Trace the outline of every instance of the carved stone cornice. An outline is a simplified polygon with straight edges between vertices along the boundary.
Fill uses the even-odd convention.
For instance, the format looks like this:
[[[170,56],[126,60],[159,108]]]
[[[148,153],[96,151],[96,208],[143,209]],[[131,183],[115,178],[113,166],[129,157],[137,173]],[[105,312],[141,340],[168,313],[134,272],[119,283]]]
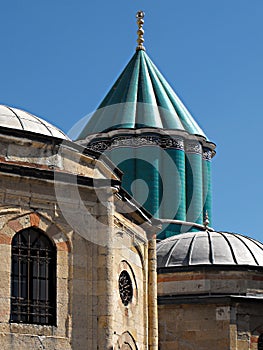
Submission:
[[[94,151],[101,152],[101,153],[105,151],[110,148],[111,144],[110,140],[99,140],[101,141],[97,141],[93,142],[86,146],[87,149],[90,149]]]
[[[109,150],[114,148],[125,147],[133,147],[135,148],[145,146],[157,146],[163,148],[170,148],[180,150],[184,150],[184,139],[179,136],[155,135],[134,135],[132,136],[122,136],[114,137],[111,139],[107,139],[101,140],[91,141],[87,148],[95,151],[104,152],[105,150]]]
[[[180,150],[184,150],[184,139],[181,137],[171,136],[173,137],[163,137],[162,140],[162,147],[167,148],[171,148]]]
[[[201,154],[202,154],[202,145],[197,141],[191,141],[189,140],[186,144],[185,151],[187,152],[185,153]]]
[[[208,149],[204,149],[203,154],[203,160],[211,161],[209,160],[211,160],[213,156],[213,152],[212,151]]]

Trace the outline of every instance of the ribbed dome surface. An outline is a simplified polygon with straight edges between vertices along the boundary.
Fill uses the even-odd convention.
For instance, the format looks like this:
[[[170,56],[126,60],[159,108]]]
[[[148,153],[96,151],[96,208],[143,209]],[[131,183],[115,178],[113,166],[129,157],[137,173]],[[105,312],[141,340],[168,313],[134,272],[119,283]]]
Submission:
[[[145,52],[139,49],[134,55],[97,110],[79,135],[78,139],[85,139],[88,135],[101,132],[123,128],[134,129],[146,127],[150,128],[173,129],[186,131],[190,134],[199,135],[206,137],[204,133],[193,118],[182,102]]]
[[[159,268],[166,267],[192,266],[199,265],[236,265],[263,266],[263,244],[251,238],[238,234],[223,232],[213,232],[199,231],[201,232],[186,233],[168,238],[162,241],[157,244],[157,259]]]
[[[3,105],[0,105],[0,127],[4,127],[13,129],[22,130],[33,132],[39,134],[46,135],[62,139],[69,139],[66,134],[51,124],[38,117],[35,116],[25,111],[15,108]]]

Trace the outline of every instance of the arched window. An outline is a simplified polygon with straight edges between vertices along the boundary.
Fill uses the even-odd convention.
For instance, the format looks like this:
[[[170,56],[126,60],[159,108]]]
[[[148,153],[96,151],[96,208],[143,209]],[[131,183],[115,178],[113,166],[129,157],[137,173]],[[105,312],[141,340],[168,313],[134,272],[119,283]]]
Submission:
[[[258,339],[258,350],[263,350],[263,334],[261,334]]]
[[[12,264],[11,287],[11,313],[10,322],[14,322],[47,325],[55,325],[56,321],[56,249],[51,240],[39,230],[34,228],[28,228],[17,233],[12,240]]]

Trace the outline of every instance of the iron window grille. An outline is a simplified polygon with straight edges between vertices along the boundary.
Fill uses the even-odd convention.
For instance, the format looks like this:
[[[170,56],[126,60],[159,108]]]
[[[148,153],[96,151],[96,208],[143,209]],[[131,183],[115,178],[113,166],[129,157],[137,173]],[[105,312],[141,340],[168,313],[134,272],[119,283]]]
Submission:
[[[56,248],[50,239],[43,233],[39,230],[34,228],[28,228],[17,233],[12,240],[12,264],[11,287],[11,313],[10,322],[49,325],[56,325]]]
[[[131,278],[129,274],[126,270],[123,270],[120,275],[119,278],[119,292],[122,303],[126,306],[132,301],[133,295],[133,289],[132,282]]]

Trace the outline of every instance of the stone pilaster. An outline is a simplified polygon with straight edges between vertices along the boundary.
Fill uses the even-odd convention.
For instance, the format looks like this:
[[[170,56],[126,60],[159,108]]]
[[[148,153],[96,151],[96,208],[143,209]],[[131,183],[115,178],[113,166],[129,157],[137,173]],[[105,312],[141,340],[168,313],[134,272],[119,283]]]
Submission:
[[[149,270],[148,275],[148,312],[149,316],[148,327],[149,342],[148,345],[150,350],[158,350],[158,321],[157,298],[157,271],[156,248],[156,242],[155,238],[148,241],[148,266]]]

